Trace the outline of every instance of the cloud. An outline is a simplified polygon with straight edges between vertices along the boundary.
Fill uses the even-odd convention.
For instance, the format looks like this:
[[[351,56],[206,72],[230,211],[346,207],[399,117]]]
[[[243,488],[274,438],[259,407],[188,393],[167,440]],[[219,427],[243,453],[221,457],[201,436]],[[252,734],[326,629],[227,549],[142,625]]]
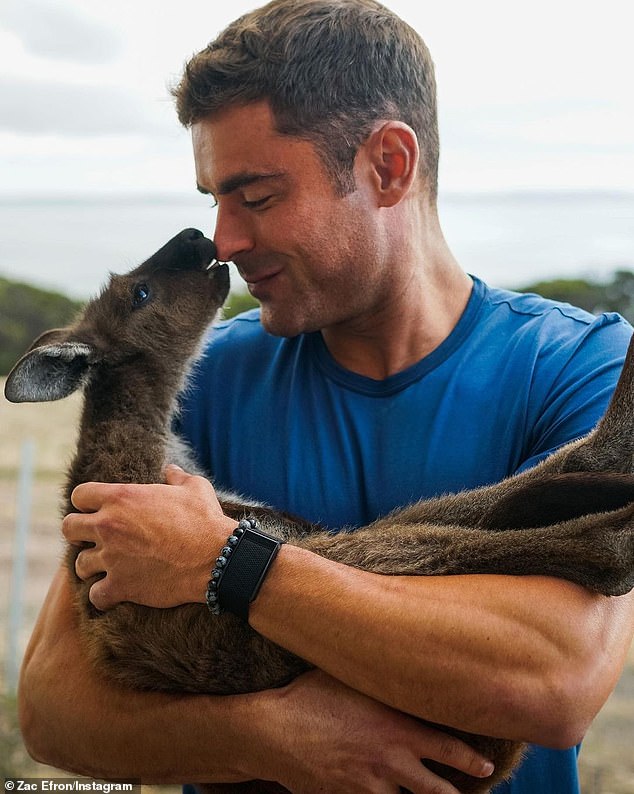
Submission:
[[[107,136],[143,133],[157,133],[166,128],[161,124],[159,103],[154,104],[146,98],[137,97],[127,89],[104,85],[80,85],[26,80],[21,78],[0,78],[0,128],[7,131],[34,135]],[[168,104],[167,95],[163,106]]]
[[[38,57],[89,64],[98,64],[110,62],[117,56],[122,47],[122,40],[114,28],[89,17],[75,7],[66,6],[61,2],[50,3],[39,0],[8,0],[3,10],[3,26],[17,35],[28,52]]]

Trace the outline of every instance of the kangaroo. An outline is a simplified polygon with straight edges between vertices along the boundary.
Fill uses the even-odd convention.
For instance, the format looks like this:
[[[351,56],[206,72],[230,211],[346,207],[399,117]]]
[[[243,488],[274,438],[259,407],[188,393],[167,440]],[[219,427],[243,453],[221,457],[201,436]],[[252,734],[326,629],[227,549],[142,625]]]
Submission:
[[[481,573],[540,574],[561,577],[608,596],[622,595],[634,588],[634,347],[632,342],[616,392],[603,419],[586,438],[567,445],[533,469],[495,485],[419,502],[389,515],[356,532],[335,534],[230,494],[219,494],[225,512],[235,518],[256,517],[266,532],[335,561],[386,575],[441,575]],[[57,400],[83,388],[83,408],[77,449],[67,474],[64,512],[71,511],[70,494],[77,484],[87,481],[159,483],[169,461],[196,472],[192,455],[170,430],[180,394],[201,347],[201,340],[227,297],[229,286],[228,266],[215,262],[215,245],[195,229],[184,230],[128,275],[114,275],[99,296],[89,302],[73,325],[41,334],[11,371],[4,394],[12,402]],[[212,616],[205,606],[191,604],[163,611],[125,602],[102,614],[88,600],[89,585],[76,578],[74,564],[78,549],[68,546],[66,560],[74,586],[87,652],[105,674],[127,687],[174,692],[218,694],[242,693],[284,685],[311,665],[264,638],[233,615]],[[433,768],[462,791],[482,794],[510,774],[522,756],[522,744],[447,729],[493,759],[497,770],[485,781],[436,763]],[[214,785],[207,790],[218,792],[284,792],[283,786],[258,782]]]

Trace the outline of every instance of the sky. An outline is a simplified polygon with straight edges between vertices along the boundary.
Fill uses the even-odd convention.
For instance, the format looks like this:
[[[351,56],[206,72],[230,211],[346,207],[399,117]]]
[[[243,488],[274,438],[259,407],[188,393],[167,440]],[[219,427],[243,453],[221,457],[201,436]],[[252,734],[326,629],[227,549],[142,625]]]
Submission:
[[[385,3],[420,32],[432,52],[438,85],[441,140],[440,191],[452,192],[597,189],[634,191],[634,61],[628,0],[605,0],[600,4],[583,0],[534,0],[530,3],[489,0],[389,0]],[[231,20],[261,3],[244,0],[183,0],[173,1],[139,0],[0,0],[0,194],[53,196],[77,193],[134,193],[150,195],[191,192],[195,184],[189,132],[178,126],[168,87],[177,81],[186,60],[209,42]]]

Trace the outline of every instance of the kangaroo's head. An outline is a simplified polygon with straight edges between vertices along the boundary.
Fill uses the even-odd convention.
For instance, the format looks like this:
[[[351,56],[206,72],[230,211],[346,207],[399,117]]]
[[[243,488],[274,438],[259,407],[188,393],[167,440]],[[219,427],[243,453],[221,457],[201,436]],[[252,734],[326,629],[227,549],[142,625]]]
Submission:
[[[48,331],[38,337],[10,373],[5,386],[5,396],[12,402],[55,400],[66,396],[85,383],[95,371],[115,370],[123,366],[149,369],[156,372],[183,371],[192,355],[196,353],[205,330],[215,317],[230,291],[227,265],[211,266],[216,254],[215,244],[195,228],[182,231],[139,267],[124,275],[113,275],[99,296],[90,301],[72,327]]]

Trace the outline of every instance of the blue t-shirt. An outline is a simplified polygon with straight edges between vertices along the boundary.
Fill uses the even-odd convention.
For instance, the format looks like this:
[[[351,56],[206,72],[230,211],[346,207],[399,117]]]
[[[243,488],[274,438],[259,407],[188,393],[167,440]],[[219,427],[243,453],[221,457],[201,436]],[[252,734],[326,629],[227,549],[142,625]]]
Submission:
[[[343,369],[331,356],[319,332],[290,338],[276,338],[263,331],[257,310],[218,325],[212,332],[183,402],[180,428],[218,488],[236,491],[332,529],[362,526],[398,507],[428,497],[495,482],[538,461],[555,448],[590,431],[604,411],[620,372],[632,329],[618,314],[593,315],[537,296],[492,289],[476,278],[467,307],[450,336],[426,358],[381,382]],[[497,788],[495,794],[577,794],[576,751],[554,751],[534,747],[511,783]]]

